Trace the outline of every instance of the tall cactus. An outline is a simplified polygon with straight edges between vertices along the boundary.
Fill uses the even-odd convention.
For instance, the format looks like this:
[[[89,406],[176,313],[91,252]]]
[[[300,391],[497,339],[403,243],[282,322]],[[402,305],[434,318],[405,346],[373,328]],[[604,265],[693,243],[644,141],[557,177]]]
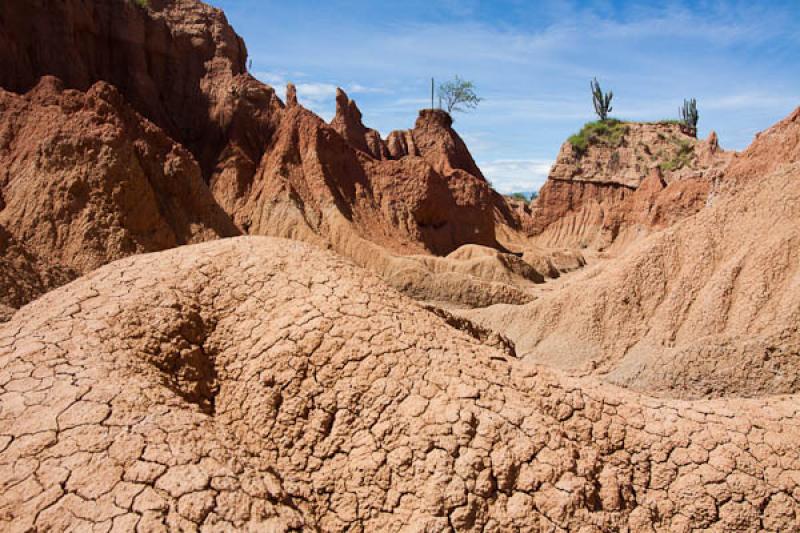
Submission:
[[[697,109],[696,99],[694,98],[688,100],[684,99],[683,107],[679,108],[680,119],[682,124],[682,128],[686,133],[695,137],[697,136],[697,125],[699,117]]]
[[[613,109],[610,104],[613,97],[613,92],[603,93],[599,84],[599,83],[595,77],[590,83],[593,96],[593,102],[595,110],[601,121],[607,120],[609,112]]]

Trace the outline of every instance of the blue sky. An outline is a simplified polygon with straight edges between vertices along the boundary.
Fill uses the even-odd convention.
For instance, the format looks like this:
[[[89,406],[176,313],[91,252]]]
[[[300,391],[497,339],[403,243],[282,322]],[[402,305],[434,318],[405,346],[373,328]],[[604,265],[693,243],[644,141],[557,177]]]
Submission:
[[[386,135],[390,130],[411,128],[419,109],[429,104],[430,76],[442,81],[457,74],[474,82],[484,100],[475,112],[457,115],[455,125],[487,177],[502,192],[537,190],[542,184],[563,140],[593,117],[588,81],[596,75],[605,89],[614,90],[613,116],[633,120],[674,119],[684,97],[697,97],[700,116],[700,137],[716,129],[724,148],[743,149],[758,131],[765,129],[800,105],[800,0],[760,2],[706,1],[693,2],[547,1],[408,0],[403,2],[339,0],[316,1],[210,0],[213,5],[224,9],[230,22],[247,43],[254,75],[280,89],[288,80],[297,84],[300,102],[328,120],[333,115],[335,86],[342,86],[360,106],[366,124]]]

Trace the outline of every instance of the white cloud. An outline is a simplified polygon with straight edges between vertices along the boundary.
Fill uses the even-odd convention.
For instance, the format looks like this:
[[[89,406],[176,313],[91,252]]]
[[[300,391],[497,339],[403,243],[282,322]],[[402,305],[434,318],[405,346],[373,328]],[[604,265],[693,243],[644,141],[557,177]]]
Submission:
[[[298,83],[296,86],[299,101],[307,100],[317,104],[328,101],[335,98],[336,89],[337,89],[336,85],[325,83]]]
[[[387,88],[375,87],[371,87],[363,85],[359,83],[353,83],[346,86],[346,92],[353,94],[387,94],[393,92]]]
[[[479,163],[481,169],[485,176],[499,192],[504,193],[538,191],[545,182],[553,162],[547,160],[501,159]]]

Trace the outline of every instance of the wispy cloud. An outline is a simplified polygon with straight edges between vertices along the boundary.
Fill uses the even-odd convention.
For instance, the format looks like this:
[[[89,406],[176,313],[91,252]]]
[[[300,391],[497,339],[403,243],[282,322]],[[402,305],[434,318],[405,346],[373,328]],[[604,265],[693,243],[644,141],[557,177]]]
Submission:
[[[547,160],[495,160],[480,162],[479,166],[484,174],[497,190],[503,193],[524,192],[538,191],[544,183],[550,170],[552,162]]]

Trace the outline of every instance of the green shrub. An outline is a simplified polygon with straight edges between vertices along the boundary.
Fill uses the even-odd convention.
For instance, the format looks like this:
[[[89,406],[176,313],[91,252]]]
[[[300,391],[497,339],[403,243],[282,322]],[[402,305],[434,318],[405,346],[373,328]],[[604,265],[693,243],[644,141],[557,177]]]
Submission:
[[[603,121],[590,122],[584,125],[580,132],[569,137],[568,142],[570,142],[579,156],[582,156],[588,149],[589,145],[600,144],[605,144],[612,147],[618,147],[623,143],[624,137],[628,130],[628,126],[623,122],[614,118]]]
[[[149,0],[133,0],[134,4],[142,8],[148,8],[149,6]]]

